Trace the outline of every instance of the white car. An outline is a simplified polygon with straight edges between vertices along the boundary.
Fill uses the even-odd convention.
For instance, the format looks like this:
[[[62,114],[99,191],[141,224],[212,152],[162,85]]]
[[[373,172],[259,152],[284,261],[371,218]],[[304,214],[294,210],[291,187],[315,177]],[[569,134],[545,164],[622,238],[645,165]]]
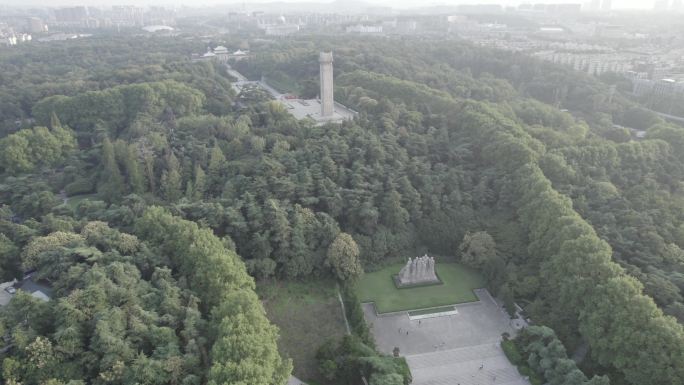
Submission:
[[[5,291],[9,293],[10,294],[15,294],[16,292],[16,288],[12,286],[9,286],[5,288]]]

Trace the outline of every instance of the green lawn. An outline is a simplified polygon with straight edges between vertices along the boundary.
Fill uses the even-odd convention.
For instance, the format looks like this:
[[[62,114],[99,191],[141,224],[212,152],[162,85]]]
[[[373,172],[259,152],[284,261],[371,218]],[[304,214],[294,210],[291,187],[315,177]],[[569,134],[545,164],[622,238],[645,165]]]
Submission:
[[[68,197],[67,206],[73,210],[75,210],[79,203],[85,200],[93,199],[97,199],[97,194],[84,194],[80,195],[76,195],[71,197]]]
[[[267,76],[266,81],[267,84],[275,89],[279,92],[284,93],[294,93],[296,94],[300,92],[300,87],[294,79],[290,78],[276,79],[268,77]]]
[[[257,282],[257,291],[266,309],[267,317],[280,328],[279,350],[286,356],[292,358],[294,366],[293,374],[302,380],[312,384],[324,383],[318,372],[315,357],[316,350],[329,338],[341,338],[346,332],[343,315],[333,280],[313,280],[305,282]]]
[[[392,276],[400,271],[404,264],[394,264],[377,271],[365,274],[357,284],[356,289],[361,302],[374,302],[378,313],[384,313],[444,306],[453,304],[476,301],[477,298],[471,289],[485,287],[484,279],[477,271],[456,263],[436,263],[436,272],[444,284],[437,285],[399,289],[395,287]]]

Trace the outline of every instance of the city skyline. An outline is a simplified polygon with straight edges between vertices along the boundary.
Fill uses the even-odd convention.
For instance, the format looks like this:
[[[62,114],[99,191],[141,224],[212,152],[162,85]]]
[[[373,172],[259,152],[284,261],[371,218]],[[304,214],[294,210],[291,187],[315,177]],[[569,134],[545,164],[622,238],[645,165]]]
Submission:
[[[245,1],[225,0],[202,0],[191,2],[184,0],[55,0],[0,0],[0,6],[15,6],[19,7],[36,6],[75,6],[79,5],[88,6],[97,6],[120,5],[160,6],[164,5],[171,6],[184,6],[195,7],[240,4],[287,3],[313,3],[320,4],[331,3],[357,5],[364,2],[370,6],[390,6],[394,8],[414,8],[427,6],[473,4],[498,4],[508,6],[513,6],[523,4],[533,4],[544,3],[548,4],[569,3],[580,3],[584,5],[591,1],[553,0],[526,1],[522,0],[435,0],[427,2],[418,2],[414,0],[368,0],[364,1],[350,0],[327,1],[321,0],[280,0],[276,1],[268,0],[249,0]],[[650,9],[654,7],[655,1],[649,0],[612,0],[612,9]]]

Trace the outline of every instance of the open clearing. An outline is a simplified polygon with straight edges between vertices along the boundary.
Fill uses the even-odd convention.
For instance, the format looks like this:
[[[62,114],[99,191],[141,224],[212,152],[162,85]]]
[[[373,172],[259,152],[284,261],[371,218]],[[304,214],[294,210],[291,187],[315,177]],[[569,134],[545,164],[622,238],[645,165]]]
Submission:
[[[293,374],[297,377],[310,383],[322,382],[318,374],[315,356],[316,350],[329,338],[340,338],[345,335],[345,323],[333,280],[312,280],[304,282],[282,282],[274,281],[257,283],[257,291],[265,306],[268,318],[280,328],[279,350],[286,356],[292,358],[294,366]]]
[[[392,276],[400,271],[404,264],[396,264],[388,266],[378,271],[364,274],[356,286],[357,292],[361,302],[374,302],[378,314],[443,306],[468,302],[473,302],[478,300],[472,290],[485,286],[484,280],[481,275],[474,270],[456,263],[437,263],[435,266],[437,274],[444,284],[419,287],[415,287],[398,289],[393,282]]]
[[[68,196],[68,200],[66,204],[71,210],[75,210],[80,202],[87,200],[98,200],[98,198],[97,194],[80,194],[82,195],[77,195],[69,197]]]

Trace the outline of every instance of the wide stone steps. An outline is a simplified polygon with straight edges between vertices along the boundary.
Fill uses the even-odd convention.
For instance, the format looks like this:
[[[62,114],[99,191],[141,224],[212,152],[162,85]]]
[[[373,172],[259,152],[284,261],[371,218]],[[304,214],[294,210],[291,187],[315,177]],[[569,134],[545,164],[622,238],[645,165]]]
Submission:
[[[451,365],[462,362],[471,361],[475,361],[490,357],[495,357],[501,354],[499,348],[493,344],[483,344],[469,347],[446,350],[414,355],[406,357],[409,362],[410,360],[412,370],[436,366]]]
[[[413,381],[411,385],[493,385],[530,385],[525,380],[521,379],[518,373],[513,374],[501,369],[500,371],[490,371],[480,376],[470,377],[472,376],[454,375],[447,375],[431,377],[431,378],[423,380]]]
[[[520,375],[515,368],[507,360],[498,346],[494,344],[481,345],[408,356],[406,358],[413,376],[413,385],[530,385]]]

